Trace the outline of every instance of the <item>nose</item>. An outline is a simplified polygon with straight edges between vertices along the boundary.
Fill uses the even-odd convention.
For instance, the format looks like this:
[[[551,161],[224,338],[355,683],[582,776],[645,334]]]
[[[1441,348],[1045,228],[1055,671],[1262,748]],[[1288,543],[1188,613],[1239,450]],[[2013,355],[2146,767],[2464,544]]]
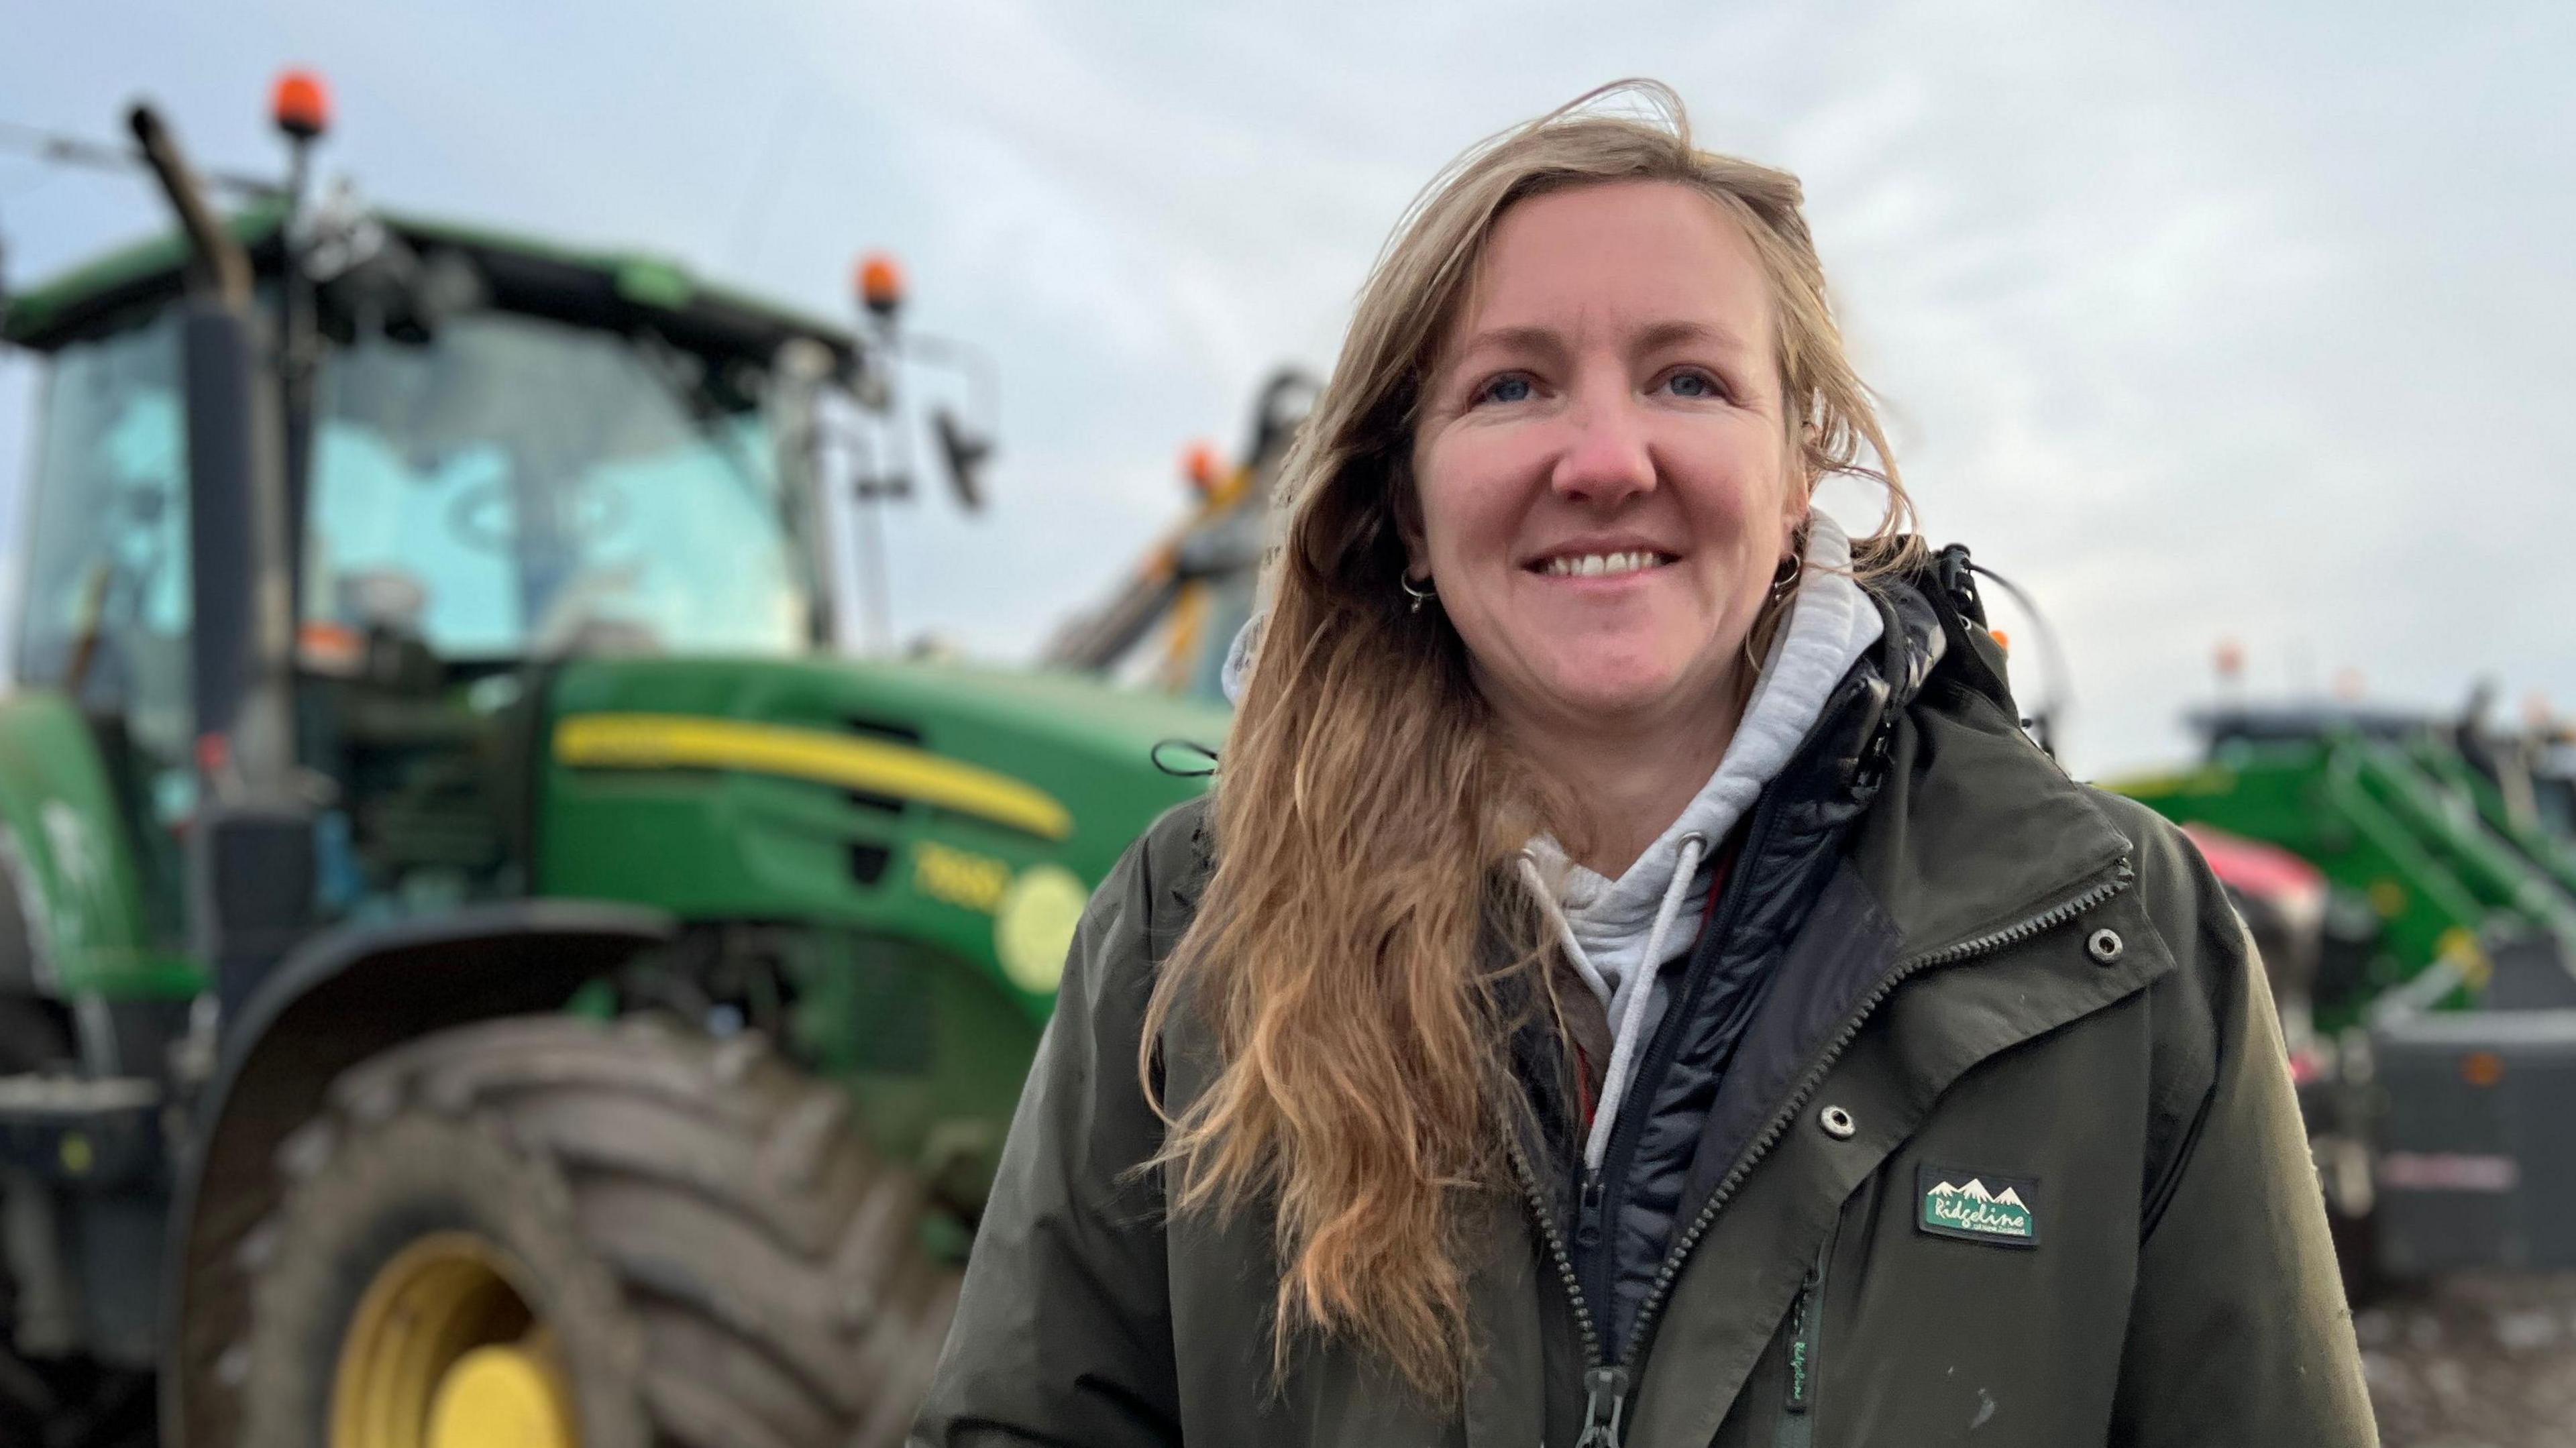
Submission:
[[[1550,487],[1561,499],[1612,507],[1656,487],[1656,471],[1644,418],[1627,386],[1587,386],[1564,416],[1570,432],[1550,474]]]

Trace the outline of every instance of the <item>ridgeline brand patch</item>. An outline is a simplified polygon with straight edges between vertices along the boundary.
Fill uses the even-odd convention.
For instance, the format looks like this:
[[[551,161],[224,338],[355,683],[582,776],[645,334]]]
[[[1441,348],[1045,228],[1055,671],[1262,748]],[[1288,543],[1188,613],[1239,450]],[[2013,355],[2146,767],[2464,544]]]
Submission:
[[[1999,1246],[2033,1248],[2039,1243],[2038,1179],[1925,1164],[1918,1165],[1919,1208],[1918,1224],[1923,1232]]]

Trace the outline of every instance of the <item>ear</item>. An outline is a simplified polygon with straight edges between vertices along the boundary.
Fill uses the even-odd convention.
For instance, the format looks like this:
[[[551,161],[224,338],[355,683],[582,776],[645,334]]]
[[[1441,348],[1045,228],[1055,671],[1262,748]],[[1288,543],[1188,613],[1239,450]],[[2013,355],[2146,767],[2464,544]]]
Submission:
[[[1803,557],[1804,541],[1810,518],[1815,479],[1805,475],[1805,469],[1801,466],[1793,476],[1793,481],[1785,491],[1781,521],[1782,527],[1782,555]]]
[[[1406,575],[1427,577],[1430,573],[1427,540],[1418,494],[1414,484],[1410,461],[1400,463],[1391,470],[1388,487],[1390,511],[1395,529],[1406,556]]]
[[[1781,512],[1783,557],[1794,554],[1802,555],[1804,534],[1821,474],[1811,460],[1811,446],[1816,434],[1815,423],[1807,422],[1793,426],[1788,436],[1784,466],[1785,485]]]

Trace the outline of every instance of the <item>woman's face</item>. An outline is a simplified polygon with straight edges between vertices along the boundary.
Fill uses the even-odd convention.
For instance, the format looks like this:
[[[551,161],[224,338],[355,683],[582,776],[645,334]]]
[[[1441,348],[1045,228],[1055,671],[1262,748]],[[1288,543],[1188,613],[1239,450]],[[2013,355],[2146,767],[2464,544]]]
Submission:
[[[1427,392],[1412,451],[1421,527],[1408,541],[1415,579],[1426,573],[1469,651],[1479,687],[1506,718],[1561,729],[1644,723],[1663,715],[1714,708],[1726,696],[1744,642],[1806,505],[1804,479],[1792,479],[1765,276],[1743,231],[1703,195],[1676,184],[1621,181],[1544,194],[1515,204],[1499,221]]]

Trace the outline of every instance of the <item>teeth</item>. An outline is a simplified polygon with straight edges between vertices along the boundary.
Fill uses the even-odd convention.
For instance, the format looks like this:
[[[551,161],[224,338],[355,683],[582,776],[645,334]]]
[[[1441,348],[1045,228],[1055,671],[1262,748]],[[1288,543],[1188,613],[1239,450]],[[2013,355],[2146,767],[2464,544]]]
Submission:
[[[1659,566],[1668,561],[1662,555],[1646,550],[1633,550],[1610,554],[1562,555],[1547,559],[1544,570],[1549,576],[1597,576],[1622,574]]]

